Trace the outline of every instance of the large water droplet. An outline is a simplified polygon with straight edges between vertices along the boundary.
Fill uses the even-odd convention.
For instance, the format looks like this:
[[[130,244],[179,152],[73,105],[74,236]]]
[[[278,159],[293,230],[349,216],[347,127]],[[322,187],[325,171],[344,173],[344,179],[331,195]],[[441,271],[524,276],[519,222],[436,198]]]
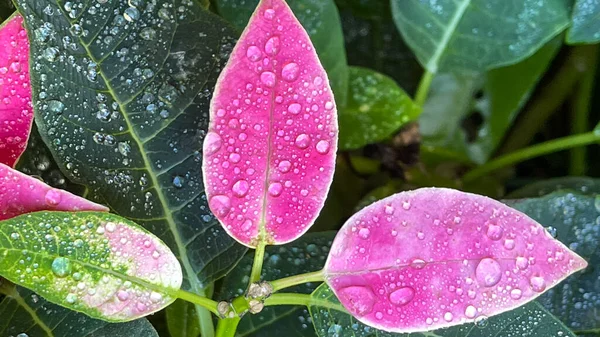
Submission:
[[[52,206],[57,206],[61,201],[61,193],[59,190],[55,189],[50,189],[45,195],[45,201],[47,205]]]
[[[65,277],[71,273],[71,265],[70,260],[64,257],[58,257],[53,260],[51,268],[53,273],[58,277]]]
[[[546,288],[546,283],[545,279],[541,276],[532,276],[530,279],[530,284],[532,289],[537,292],[543,292]]]
[[[217,134],[213,132],[209,132],[206,136],[203,146],[203,150],[204,154],[208,156],[212,155],[218,151],[221,147],[222,143],[222,141],[221,137]]]
[[[411,287],[403,287],[394,291],[389,295],[389,299],[391,303],[398,306],[402,306],[407,304],[408,303],[414,298],[414,293],[415,295],[414,289]]]
[[[232,190],[234,194],[238,197],[244,197],[247,193],[249,189],[249,185],[247,181],[245,180],[239,180],[233,185]]]
[[[185,180],[184,179],[183,177],[179,176],[175,176],[172,181],[173,185],[174,186],[179,189],[180,188],[182,188]]]
[[[512,239],[506,239],[504,242],[504,248],[508,250],[511,250],[515,248],[515,241]]]
[[[267,55],[274,56],[279,52],[280,44],[280,40],[278,36],[274,36],[270,38],[269,38],[265,44],[264,50]]]
[[[330,143],[326,140],[321,140],[317,143],[316,148],[317,152],[321,154],[325,154],[328,153],[330,147]]]
[[[301,112],[301,105],[298,103],[293,103],[288,106],[288,112],[292,113],[292,114],[296,115]]]
[[[367,228],[361,228],[358,232],[358,234],[361,238],[366,239],[368,238],[370,234],[370,230]]]
[[[524,270],[528,268],[529,263],[527,258],[520,256],[519,255],[516,259],[516,267],[521,270]]]
[[[266,71],[261,73],[260,78],[261,82],[265,85],[270,88],[274,87],[276,83],[276,78],[274,73],[269,71]]]
[[[272,20],[274,18],[275,14],[275,10],[271,8],[267,9],[266,9],[264,13],[264,18],[270,20]]]
[[[295,141],[295,145],[299,148],[301,149],[305,149],[309,146],[310,142],[310,136],[309,136],[306,134],[302,134],[298,135]]]
[[[139,19],[140,18],[140,14],[139,10],[134,7],[128,7],[124,12],[123,16],[126,20],[131,22]]]
[[[453,317],[453,314],[450,312],[446,312],[444,315],[444,320],[448,322],[452,321]]]
[[[503,234],[503,229],[501,226],[493,224],[489,224],[486,235],[492,240],[496,241],[501,239]]]
[[[147,28],[143,28],[140,33],[140,37],[145,40],[155,40],[156,38],[156,32],[153,28],[149,27],[145,27]]]
[[[255,46],[251,46],[247,48],[246,55],[247,57],[250,61],[255,62],[261,59],[262,53],[259,47]]]
[[[222,195],[216,195],[211,198],[209,202],[211,210],[219,217],[223,217],[227,215],[231,209],[231,201],[229,197]]]
[[[65,106],[61,101],[57,100],[51,100],[46,104],[48,104],[48,108],[50,112],[56,113],[58,114],[62,113],[65,107]]]
[[[285,160],[283,161],[281,161],[278,165],[278,170],[283,173],[285,173],[289,172],[291,168],[291,164],[289,161]]]
[[[497,284],[500,280],[502,276],[502,272],[500,264],[495,260],[491,258],[483,258],[479,263],[476,268],[475,274],[478,281],[480,283],[487,287],[491,287]]]
[[[298,77],[299,73],[299,69],[300,69],[297,63],[292,62],[285,65],[282,69],[282,70],[281,74],[283,79],[289,82],[295,81]]]
[[[471,318],[471,319],[475,317],[477,313],[477,309],[474,306],[470,305],[466,307],[465,311],[465,315],[467,318]]]
[[[512,299],[517,300],[521,298],[522,296],[522,291],[520,289],[516,289],[516,288],[511,290],[510,295]]]
[[[350,286],[339,290],[339,294],[342,299],[350,306],[350,310],[356,315],[360,317],[365,315],[371,312],[376,299],[374,294],[370,287],[366,286]]]
[[[281,183],[277,182],[276,182],[269,184],[268,190],[269,194],[276,197],[280,195],[281,195],[282,191],[283,188]]]
[[[426,263],[424,260],[420,259],[413,259],[410,264],[411,267],[417,269],[421,269],[425,267]]]

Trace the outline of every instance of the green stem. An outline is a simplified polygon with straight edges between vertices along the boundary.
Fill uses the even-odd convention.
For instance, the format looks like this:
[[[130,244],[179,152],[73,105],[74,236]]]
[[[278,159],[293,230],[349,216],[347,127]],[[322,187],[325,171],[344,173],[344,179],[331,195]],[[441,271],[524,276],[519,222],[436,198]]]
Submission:
[[[235,336],[236,330],[241,318],[237,316],[236,317],[230,318],[220,319],[217,325],[216,336],[214,337],[231,337]]]
[[[203,307],[209,310],[216,315],[219,315],[217,309],[217,302],[211,299],[183,290],[179,290],[176,294],[178,298],[198,305]]]
[[[580,134],[589,130],[589,122],[588,122],[592,96],[594,88],[597,65],[598,53],[598,46],[595,46],[589,53],[588,69],[581,81],[574,96],[572,104],[572,117],[571,134]],[[571,155],[569,173],[574,176],[581,176],[585,175],[587,170],[586,165],[586,147],[579,147],[571,150]]]
[[[254,283],[259,282],[261,277],[262,266],[264,261],[265,250],[266,244],[262,239],[258,244],[255,251],[254,260],[250,277],[249,286]]]
[[[264,306],[292,305],[307,306],[305,307],[316,306],[331,309],[338,310],[336,311],[347,312],[341,304],[333,303],[328,300],[314,297],[310,294],[288,293],[278,293],[272,295],[264,301]]]
[[[296,275],[289,277],[276,280],[270,282],[272,287],[274,291],[279,291],[279,290],[293,286],[310,282],[323,282],[323,270],[313,272]]]
[[[479,167],[474,169],[466,174],[463,178],[463,182],[468,182],[473,181],[493,171],[528,159],[563,150],[581,146],[589,145],[595,143],[600,142],[600,134],[592,132],[576,135],[561,138],[549,141],[514,152],[500,157]]]
[[[435,74],[427,70],[426,70],[422,76],[415,96],[415,103],[419,106],[423,107],[428,95],[431,83]]]

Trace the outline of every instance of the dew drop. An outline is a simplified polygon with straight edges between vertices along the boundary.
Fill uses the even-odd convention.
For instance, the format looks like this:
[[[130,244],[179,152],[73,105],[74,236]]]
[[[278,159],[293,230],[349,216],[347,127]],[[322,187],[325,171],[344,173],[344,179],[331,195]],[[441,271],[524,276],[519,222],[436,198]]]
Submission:
[[[139,10],[134,7],[128,7],[124,12],[123,16],[127,21],[132,22],[139,19],[140,18],[140,14]]]
[[[58,257],[53,260],[51,268],[53,273],[58,277],[65,277],[71,273],[71,265],[70,260],[64,257]]]
[[[281,183],[277,182],[273,182],[275,183],[271,183],[268,188],[268,191],[270,195],[276,197],[280,195],[281,195],[283,187]]]
[[[127,301],[125,300],[129,299],[129,293],[127,291],[123,290],[119,290],[117,293],[117,298],[121,301]]]
[[[271,56],[275,56],[279,52],[280,44],[280,40],[278,36],[274,36],[269,39],[266,41],[264,49],[266,54]]]
[[[75,294],[69,293],[66,297],[65,299],[67,303],[73,304],[74,303],[77,301],[77,296]]]
[[[309,146],[310,142],[310,136],[309,136],[306,134],[302,134],[298,135],[295,141],[295,145],[299,148],[301,149],[305,149]]]
[[[521,270],[523,270],[527,269],[529,264],[527,258],[520,256],[519,255],[516,259],[516,267]]]
[[[246,52],[246,56],[250,61],[255,62],[261,59],[262,53],[259,47],[255,46],[249,46]]]
[[[215,196],[214,196],[210,199],[209,204],[211,209],[217,216],[222,217],[226,216],[230,211],[231,209],[231,201],[229,197],[222,195],[217,195]]]
[[[476,316],[477,312],[477,310],[474,306],[470,305],[466,307],[465,312],[465,316],[472,319],[473,318]]]
[[[414,293],[415,295],[414,289],[411,287],[403,287],[394,291],[389,295],[389,299],[391,303],[398,306],[402,306],[407,304],[408,303],[414,298]]]
[[[320,140],[317,144],[316,147],[316,151],[321,154],[327,154],[329,150],[330,146],[330,144],[328,141],[324,140]]]
[[[501,239],[503,234],[503,229],[501,226],[493,224],[489,224],[486,235],[492,240],[496,241]]]
[[[143,28],[140,33],[140,37],[145,40],[155,40],[156,38],[156,32],[153,28],[149,27],[145,27],[147,28]]]
[[[411,267],[417,269],[421,269],[425,267],[426,263],[424,260],[420,259],[413,259],[410,264]]]
[[[243,230],[241,231],[249,231],[252,227],[253,224],[251,220],[247,219],[242,223],[241,229]]]
[[[515,244],[514,240],[510,239],[506,239],[504,243],[504,248],[508,250],[511,250],[515,248]]]
[[[292,62],[285,65],[282,69],[281,74],[283,79],[289,82],[295,81],[298,77],[299,71],[299,67],[297,63]]]
[[[326,102],[325,107],[326,110],[332,110],[334,106],[334,105],[331,101],[327,101],[329,102]]]
[[[247,193],[249,189],[249,185],[247,181],[242,179],[238,181],[234,184],[232,188],[232,192],[238,197],[244,197]]]
[[[453,317],[453,314],[450,312],[446,312],[444,315],[444,320],[446,320],[448,322],[452,321]]]
[[[156,292],[151,292],[150,296],[150,300],[154,303],[157,303],[161,301],[163,297],[162,296],[162,295]]]
[[[261,73],[260,78],[261,82],[265,85],[270,88],[274,87],[276,83],[276,78],[274,73],[269,71],[266,71]]]
[[[61,193],[59,190],[55,189],[50,189],[45,195],[45,201],[47,205],[52,206],[57,206],[61,201]]]
[[[502,274],[501,266],[497,261],[491,258],[483,258],[479,263],[476,268],[475,274],[478,281],[480,283],[487,287],[491,287],[495,285],[500,281]]]
[[[532,276],[530,279],[530,284],[532,289],[537,292],[543,292],[546,288],[546,284],[545,279],[541,276]]]
[[[264,18],[270,20],[272,20],[274,18],[275,14],[275,10],[270,8],[268,9],[266,9],[264,13]]]
[[[62,113],[65,107],[65,106],[61,101],[55,100],[52,100],[48,101],[48,108],[50,112],[59,114]]]
[[[298,103],[293,103],[288,106],[288,112],[292,113],[292,114],[296,115],[301,112],[301,105]]]
[[[510,295],[512,299],[517,300],[521,298],[522,296],[522,291],[520,289],[516,289],[516,288],[511,290]]]
[[[209,156],[214,154],[220,149],[222,144],[222,140],[220,136],[217,134],[213,132],[209,132],[206,136],[203,146],[203,151],[205,155]]]
[[[358,234],[361,238],[366,239],[368,238],[370,234],[370,230],[367,228],[361,228],[358,233]]]
[[[289,172],[291,168],[291,164],[289,161],[285,160],[283,161],[281,161],[278,165],[278,169],[281,173],[285,173]]]
[[[351,287],[346,287],[339,290],[339,294],[342,299],[349,305],[350,309],[355,315],[359,316],[363,316],[371,312],[375,303],[376,298],[373,292],[370,287],[366,286],[349,286]]]
[[[185,181],[183,177],[179,176],[175,176],[173,179],[172,184],[173,182],[173,186],[179,189],[183,187],[184,181]]]

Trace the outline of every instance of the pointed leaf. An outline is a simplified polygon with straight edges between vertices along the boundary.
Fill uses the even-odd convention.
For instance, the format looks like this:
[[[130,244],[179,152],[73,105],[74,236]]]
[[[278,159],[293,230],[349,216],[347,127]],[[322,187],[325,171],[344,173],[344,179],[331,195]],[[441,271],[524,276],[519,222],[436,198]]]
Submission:
[[[0,26],[0,45],[2,49],[0,53],[0,162],[12,167],[16,162],[26,147],[33,120],[33,115],[31,101],[31,91],[29,73],[29,44],[26,31],[23,27],[23,18],[19,15],[14,15]]]
[[[567,33],[566,41],[571,44],[582,43],[595,43],[600,41],[600,1],[596,0],[576,0],[574,6],[571,19],[572,20],[571,25]]]
[[[396,194],[371,205],[351,217],[342,228],[334,241],[325,269],[326,280],[342,303],[359,321],[385,331],[404,332],[424,331],[451,326],[492,316],[515,308],[535,298],[574,272],[588,265],[583,259],[546,233],[543,227],[525,215],[489,198],[448,189],[429,188]]]
[[[0,220],[6,219],[26,213],[44,210],[69,211],[87,210],[92,211],[108,211],[108,208],[94,203],[63,190],[56,189],[49,186],[37,179],[19,172],[5,165],[0,163]]]
[[[176,258],[162,241],[133,223],[113,214],[90,212],[44,212],[25,214],[0,223],[0,272],[6,279],[30,289],[52,302],[71,309],[82,312],[92,317],[115,322],[132,320],[158,311],[174,301],[173,293],[178,290],[182,282],[182,270]]]
[[[337,142],[337,121],[335,104],[327,78],[307,34],[283,0],[262,0],[236,46],[226,67],[221,74],[211,105],[211,119],[204,145],[203,168],[207,195],[210,207],[228,233],[242,244],[253,247],[261,240],[271,244],[281,244],[294,240],[308,230],[323,206],[333,175]]]
[[[38,295],[24,288],[3,284],[0,288],[0,292],[8,295],[0,304],[0,335],[4,336],[33,337],[41,336],[52,337],[70,336],[85,337],[98,337],[102,336],[121,337],[158,337],[157,333],[148,320],[143,318],[131,322],[115,324],[91,318],[80,313],[59,306],[47,301]]]
[[[533,337],[544,337],[553,336],[572,337],[576,336],[558,319],[546,311],[540,304],[533,302],[511,311],[480,321],[475,324],[468,324],[435,330],[430,332],[405,334],[382,331],[363,324],[356,320],[353,316],[346,312],[333,292],[327,284],[322,284],[312,295],[315,300],[314,304],[309,306],[311,315],[315,329],[320,337],[342,336],[347,337],[503,337],[510,336]]]
[[[392,10],[397,27],[423,66],[432,73],[441,71],[464,70],[481,71],[505,65],[514,64],[531,55],[541,46],[566,28],[569,23],[569,10],[567,2],[563,0],[506,0],[498,1],[476,0],[440,1],[417,1],[391,0]]]

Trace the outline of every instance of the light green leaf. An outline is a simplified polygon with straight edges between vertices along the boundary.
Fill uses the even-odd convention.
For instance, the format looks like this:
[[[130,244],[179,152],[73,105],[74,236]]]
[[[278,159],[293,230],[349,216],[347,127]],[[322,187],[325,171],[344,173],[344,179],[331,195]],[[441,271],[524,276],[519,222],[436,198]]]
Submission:
[[[299,274],[316,271],[322,269],[328,254],[330,246],[337,232],[329,232],[309,233],[291,243],[281,246],[271,246],[266,248],[265,263],[263,269],[262,280],[270,281]],[[294,306],[276,306],[274,307],[266,307],[259,315],[245,315],[238,328],[236,337],[246,337],[277,336],[284,332],[286,337],[296,336],[303,337],[315,336],[306,308]],[[246,255],[234,270],[224,278],[220,298],[229,299],[242,295],[246,291],[254,255],[251,253]],[[288,292],[309,294],[319,285],[314,283],[307,283],[284,290]]]
[[[595,195],[600,194],[600,179],[584,177],[563,177],[557,178],[549,179],[533,183],[510,193],[506,198],[511,199],[534,198],[543,196],[556,191],[566,190],[585,195]]]
[[[598,309],[600,305],[600,194],[584,195],[563,191],[559,191],[540,198],[518,200],[512,203],[513,207],[523,212],[548,228],[550,233],[586,260],[589,265],[585,270],[570,276],[560,284],[541,296],[538,300],[542,304],[574,331],[595,330],[600,331],[600,317]]]
[[[569,0],[493,0],[419,1],[390,0],[396,25],[423,66],[433,73],[458,70],[482,71],[497,67],[514,64],[531,55],[543,45],[566,28],[569,23]]]
[[[480,75],[470,73],[456,74],[450,73],[438,74],[433,80],[429,97],[425,104],[419,121],[424,145],[429,147],[442,149],[451,153],[451,157],[457,158],[462,161],[471,161],[481,164],[488,160],[502,140],[514,120],[559,49],[560,41],[556,39],[549,43],[532,56],[517,64],[492,70]],[[473,113],[479,113],[482,119],[482,125],[471,131],[470,137],[463,128],[463,121]],[[483,93],[481,97],[476,97],[479,92]]]
[[[348,71],[344,41],[339,14],[336,6],[333,0],[287,0],[288,4],[304,28],[308,33],[319,57],[327,73],[338,106],[345,105],[348,88]],[[219,13],[240,31],[245,28],[251,16],[260,0],[217,0],[215,3]]]
[[[88,337],[158,337],[157,333],[150,323],[144,318],[125,323],[109,323],[104,321],[93,319],[87,316],[53,304],[29,290],[11,285],[5,282],[0,286],[0,292],[8,295],[0,304],[0,336],[35,337],[63,337],[67,336]]]
[[[178,299],[172,304],[166,308],[166,318],[168,330],[172,337],[198,337],[201,331],[199,323],[196,318],[197,314],[195,310],[195,306],[189,302]]]
[[[235,33],[223,20],[201,8],[198,2],[185,0],[127,1],[120,0],[67,2],[55,0],[17,0],[17,4],[25,19],[31,42],[32,70],[32,84],[36,121],[45,142],[69,179],[87,186],[91,197],[105,201],[117,213],[141,224],[164,240],[179,258],[184,270],[184,288],[200,294],[216,279],[225,275],[247,250],[227,235],[208,209],[201,172],[202,144],[208,122],[209,103],[217,77],[235,43]],[[208,311],[198,307],[198,315],[208,325],[213,325]],[[50,29],[49,39],[40,38],[39,29]]]
[[[453,327],[426,332],[405,334],[385,332],[362,324],[347,312],[340,303],[331,289],[326,284],[322,284],[312,295],[321,304],[309,306],[309,310],[318,335],[322,337],[340,336],[348,337],[475,337],[522,336],[522,337],[575,336],[563,324],[544,309],[540,304],[533,302],[511,311],[492,317],[477,324],[466,324]],[[321,301],[328,303],[327,307],[323,306]]]
[[[582,43],[596,43],[600,41],[600,0],[576,0],[573,10],[571,20],[571,26],[567,32],[566,41],[571,44]]]
[[[370,143],[374,143],[384,140],[406,123],[417,118],[420,113],[420,109],[404,91],[389,77],[366,68],[350,67],[350,85],[347,105],[339,108],[339,117],[340,131],[339,146],[341,150],[356,149]]]
[[[181,266],[167,246],[156,237],[134,223],[112,214],[96,212],[48,212],[44,211],[22,215],[0,222],[0,274],[12,282],[32,290],[52,302],[99,319],[115,322],[128,321],[159,311],[174,301],[174,294],[179,290],[182,280]]]

